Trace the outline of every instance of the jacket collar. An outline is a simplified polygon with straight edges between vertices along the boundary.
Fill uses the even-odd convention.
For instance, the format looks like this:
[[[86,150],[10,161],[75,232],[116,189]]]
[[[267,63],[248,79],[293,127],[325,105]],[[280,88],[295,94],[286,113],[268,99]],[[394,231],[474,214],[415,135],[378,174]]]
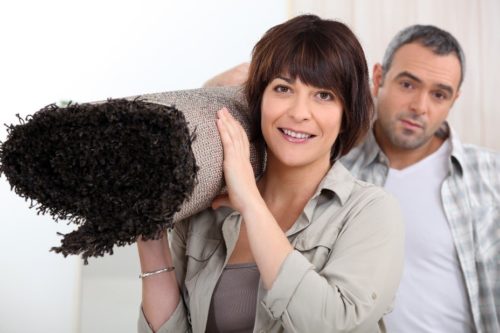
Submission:
[[[318,186],[318,187],[314,196],[319,195],[325,190],[334,193],[339,199],[341,204],[344,205],[351,193],[353,189],[355,178],[351,174],[341,163],[337,161],[330,169]]]

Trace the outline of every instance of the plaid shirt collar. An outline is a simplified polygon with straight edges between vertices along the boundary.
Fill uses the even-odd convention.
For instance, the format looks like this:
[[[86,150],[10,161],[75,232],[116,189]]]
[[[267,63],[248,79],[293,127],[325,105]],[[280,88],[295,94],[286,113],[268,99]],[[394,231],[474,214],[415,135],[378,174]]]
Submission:
[[[451,153],[450,170],[452,173],[456,172],[460,175],[463,175],[463,170],[467,156],[463,146],[455,130],[454,130],[449,126],[448,122],[444,122],[436,134],[437,136],[449,139],[452,147]],[[358,157],[362,156],[361,168],[363,169],[375,162],[382,163],[389,167],[389,160],[378,144],[374,135],[373,130],[371,130],[360,147]]]

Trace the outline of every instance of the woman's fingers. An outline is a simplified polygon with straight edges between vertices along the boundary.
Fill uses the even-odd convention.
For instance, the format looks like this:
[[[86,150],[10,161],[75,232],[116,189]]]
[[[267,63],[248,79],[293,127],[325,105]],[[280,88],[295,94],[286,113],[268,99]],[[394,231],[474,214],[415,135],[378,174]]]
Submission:
[[[228,192],[228,196],[224,198],[216,198],[211,206],[217,208],[223,205],[232,207],[236,210],[241,211],[244,207],[249,198],[249,193],[257,193],[255,179],[252,167],[250,163],[249,145],[246,133],[238,121],[232,117],[226,108],[222,108],[218,113],[217,125],[219,130],[224,152],[224,176]]]
[[[237,129],[234,123],[234,119],[227,109],[228,108],[222,108],[222,109],[218,111],[218,117],[219,121],[222,125],[225,133],[227,135],[228,143],[234,143],[238,138]]]
[[[229,112],[226,107],[218,111],[218,120],[217,122],[223,143],[223,144],[232,145],[236,153],[238,153],[245,156],[249,156],[249,144],[247,135],[245,131],[241,125]]]

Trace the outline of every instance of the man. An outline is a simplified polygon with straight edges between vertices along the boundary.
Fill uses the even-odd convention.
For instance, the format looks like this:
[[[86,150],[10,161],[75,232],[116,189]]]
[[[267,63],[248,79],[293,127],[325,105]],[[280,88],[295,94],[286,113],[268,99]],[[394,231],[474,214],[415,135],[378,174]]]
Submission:
[[[401,205],[406,223],[405,267],[393,310],[385,319],[389,332],[500,332],[499,315],[500,305],[500,156],[481,148],[462,144],[455,133],[449,129],[446,119],[453,104],[459,95],[464,73],[464,55],[459,43],[448,33],[435,27],[415,25],[405,29],[396,35],[387,48],[383,62],[373,67],[373,91],[377,113],[373,129],[362,145],[341,160],[358,178],[383,186],[397,197]]]
[[[388,46],[382,64],[375,64],[372,78],[377,118],[370,133],[364,142],[341,160],[357,177],[384,187],[396,196],[400,202],[406,222],[405,268],[393,311],[384,318],[389,332],[500,332],[500,155],[475,146],[462,144],[446,121],[449,111],[460,94],[460,87],[464,77],[465,60],[461,47],[454,37],[447,32],[433,26],[413,25],[398,33]],[[242,83],[231,79],[231,71],[224,73],[224,84]],[[241,78],[241,67],[237,68],[234,79]],[[211,86],[223,81],[219,80],[208,82]]]

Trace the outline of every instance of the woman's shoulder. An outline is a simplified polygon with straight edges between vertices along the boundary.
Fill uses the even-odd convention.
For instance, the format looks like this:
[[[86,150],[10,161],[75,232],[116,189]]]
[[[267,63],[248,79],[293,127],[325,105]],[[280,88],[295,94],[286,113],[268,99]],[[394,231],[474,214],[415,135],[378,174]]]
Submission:
[[[380,204],[384,203],[395,208],[395,209],[399,209],[399,204],[396,198],[392,194],[388,192],[383,188],[377,185],[354,178],[353,182],[354,184],[349,200],[359,205],[368,206]]]
[[[334,186],[330,188],[335,192],[341,201],[342,209],[352,223],[362,221],[371,222],[375,218],[379,220],[389,223],[400,223],[402,220],[398,201],[394,196],[381,187],[354,177],[342,164],[338,164],[332,172],[330,184]]]
[[[399,228],[403,225],[403,220],[399,203],[394,196],[381,187],[361,180],[355,179],[353,189],[349,198],[346,203],[349,207],[351,213],[350,215],[354,221],[371,224],[376,223],[378,227],[387,227],[392,228],[396,226]]]
[[[325,178],[319,190],[329,192],[333,195],[324,196],[327,198],[328,212],[328,225],[335,225],[342,229],[348,228],[354,226],[363,226],[363,228],[372,230],[377,229],[400,229],[403,222],[398,202],[394,196],[379,186],[355,178],[341,163],[333,166]]]
[[[351,172],[340,163],[336,163],[331,169],[320,186],[324,189],[327,189],[337,194],[342,203],[342,205],[350,207],[354,206],[359,208],[369,206],[377,203],[378,202],[392,202],[392,205],[398,206],[396,199],[394,197],[381,187],[368,182],[363,181],[355,177],[351,173]]]

